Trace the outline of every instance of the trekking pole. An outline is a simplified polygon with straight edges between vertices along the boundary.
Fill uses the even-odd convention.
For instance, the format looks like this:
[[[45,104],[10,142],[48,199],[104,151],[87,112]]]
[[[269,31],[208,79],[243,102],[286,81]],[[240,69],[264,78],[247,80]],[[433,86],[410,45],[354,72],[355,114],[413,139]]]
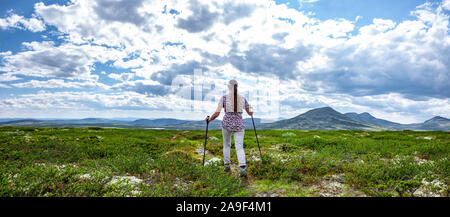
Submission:
[[[262,155],[260,147],[258,138],[255,125],[253,117],[253,115],[251,116],[253,125],[256,138],[260,154],[261,161],[263,161]]]
[[[207,116],[208,121],[207,119],[206,122],[206,130],[205,139],[204,148],[203,153],[204,151],[203,156],[203,161],[202,165],[204,166],[205,159],[206,147],[207,139],[208,129],[209,121],[208,123],[209,118],[209,116]]]

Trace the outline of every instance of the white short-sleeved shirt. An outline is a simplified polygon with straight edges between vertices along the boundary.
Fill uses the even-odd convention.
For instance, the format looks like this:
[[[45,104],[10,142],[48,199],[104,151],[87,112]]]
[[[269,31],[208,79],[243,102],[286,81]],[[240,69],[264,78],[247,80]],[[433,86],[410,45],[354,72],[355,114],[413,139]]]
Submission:
[[[216,110],[216,112],[220,112],[223,107],[224,107],[224,97],[225,99],[225,111],[228,112],[234,112],[233,102],[232,104],[233,97],[229,94],[222,96],[219,101],[218,106]],[[244,109],[249,107],[247,100],[242,96],[238,94],[238,104],[237,111],[238,113],[242,113]]]
[[[216,111],[216,112],[220,112],[223,106],[224,108],[225,106],[225,113],[224,117],[222,121],[222,128],[231,131],[235,132],[244,130],[245,126],[242,117],[242,112],[244,108],[248,108],[250,107],[247,101],[244,97],[239,97],[238,100],[238,112],[234,114],[234,109],[231,102],[230,97],[230,95],[226,95],[220,98],[222,99],[219,101],[219,105]],[[225,99],[225,104],[224,102]]]

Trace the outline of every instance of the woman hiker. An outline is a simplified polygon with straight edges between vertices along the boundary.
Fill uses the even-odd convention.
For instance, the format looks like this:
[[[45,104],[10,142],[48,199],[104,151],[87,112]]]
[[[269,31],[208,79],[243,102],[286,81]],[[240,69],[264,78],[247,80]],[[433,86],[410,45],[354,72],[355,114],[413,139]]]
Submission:
[[[228,94],[221,97],[218,107],[213,115],[208,119],[208,116],[205,120],[209,123],[219,116],[223,106],[225,113],[222,123],[223,144],[224,164],[225,168],[225,172],[230,172],[230,160],[231,138],[231,134],[234,133],[234,137],[235,145],[237,156],[239,163],[240,171],[239,175],[242,177],[247,177],[247,171],[243,143],[245,128],[243,121],[242,115],[244,107],[248,115],[252,116],[253,113],[246,99],[238,93],[238,84],[236,80],[230,80],[228,86],[229,90]]]

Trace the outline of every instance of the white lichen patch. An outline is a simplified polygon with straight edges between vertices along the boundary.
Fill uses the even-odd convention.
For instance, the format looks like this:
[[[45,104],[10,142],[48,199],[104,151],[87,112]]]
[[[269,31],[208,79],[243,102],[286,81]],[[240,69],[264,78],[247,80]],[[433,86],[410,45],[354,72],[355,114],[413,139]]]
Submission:
[[[129,185],[134,186],[138,184],[143,182],[143,180],[138,178],[134,176],[113,176],[111,180],[111,181],[108,182],[107,185],[115,185],[120,186]]]
[[[154,163],[154,159],[151,158],[147,160],[149,161],[144,164],[148,165],[152,165]]]
[[[79,178],[84,179],[92,179],[93,178],[90,174],[86,173],[88,174],[83,174],[79,176]]]
[[[36,167],[37,166],[47,167],[47,164],[43,163],[35,163]]]
[[[64,165],[55,165],[55,168],[59,170],[62,170],[66,168],[68,166],[66,165],[62,164]]]
[[[336,181],[330,181],[326,180],[328,181],[323,181],[320,183],[321,189],[319,193],[320,196],[325,197],[329,197],[336,196],[342,193],[344,186],[345,185]]]
[[[131,192],[130,190],[130,195],[126,195],[129,196],[139,196],[142,192],[138,190],[132,190]]]
[[[19,135],[20,136],[25,134],[24,131],[6,131],[8,132],[3,132],[4,134],[13,135],[14,136]]]
[[[24,140],[27,142],[33,141],[31,140],[33,139],[30,135],[26,134],[28,135],[24,135]]]
[[[316,135],[314,135],[313,138],[322,138],[320,136]]]
[[[343,174],[334,174],[330,177],[331,179],[332,180],[343,183],[343,182],[345,178],[346,174],[342,173]]]
[[[110,176],[109,174],[104,171],[92,171],[92,172],[79,175],[78,177],[79,179],[88,180],[93,180],[98,179],[104,182],[107,181]]]
[[[6,179],[7,177],[8,182],[13,182],[15,178],[16,179],[18,176],[18,174],[13,174],[15,175],[10,174],[6,174]]]
[[[222,160],[221,159],[217,157],[214,157],[205,162],[205,166],[209,165],[213,166],[217,166],[220,165]]]
[[[428,164],[426,163],[433,164],[434,164],[434,162],[430,160],[425,160],[427,159],[420,158],[417,156],[414,157],[414,162],[419,165]]]
[[[361,132],[363,133],[357,133],[355,134],[361,137],[369,136],[370,134],[366,132]]]
[[[52,167],[57,169],[58,170],[63,170],[69,167],[74,168],[78,167],[77,166],[76,164],[67,164],[57,165],[41,163],[35,163],[36,166],[40,166],[45,168],[49,168]]]
[[[267,155],[271,157],[272,158],[278,159],[282,162],[284,163],[285,162],[289,160],[290,160],[291,156],[291,155],[284,153],[275,153],[271,152],[263,155]]]
[[[346,174],[342,173],[343,174],[334,174],[330,176],[323,178],[317,186],[315,185],[317,188],[318,196],[323,197],[365,197],[366,195],[360,191],[348,186],[344,183],[344,181]]]
[[[217,141],[220,140],[216,137],[212,136],[208,136],[209,139]]]
[[[329,197],[336,196],[342,193],[345,186],[343,183],[343,178],[346,174],[333,174],[333,175],[325,177],[321,180],[318,187],[319,187],[319,191],[318,192],[319,196],[324,197]]]
[[[396,155],[396,156],[388,161],[388,162],[392,163],[393,166],[397,166],[397,167],[402,165],[405,161],[407,161],[409,156],[402,156]],[[414,156],[413,160],[415,164],[420,165],[429,164],[433,165],[434,163],[433,161],[421,158],[418,156]]]
[[[440,180],[436,179],[430,182],[429,182],[424,179],[423,178],[421,182],[422,184],[414,193],[413,192],[414,196],[423,197],[440,197],[445,193],[446,189],[446,185],[442,182]]]
[[[179,178],[175,178],[175,182],[173,186],[174,187],[178,189],[180,189],[184,190],[188,189],[189,186],[193,184],[193,182],[192,181],[184,180]]]
[[[114,176],[107,182],[105,186],[109,188],[114,189],[112,193],[111,192],[111,196],[121,196],[132,197],[139,196],[142,192],[139,187],[140,187],[140,184],[145,184],[143,180],[133,176],[125,175],[127,176]]]
[[[426,136],[424,137],[416,137],[416,139],[433,140],[437,138],[434,136]]]
[[[403,156],[397,155],[395,156],[391,159],[389,161],[392,165],[397,167],[401,166],[403,162],[405,162],[406,159],[407,161],[407,156]]]
[[[261,161],[261,158],[256,155],[251,155],[251,159],[254,161]]]

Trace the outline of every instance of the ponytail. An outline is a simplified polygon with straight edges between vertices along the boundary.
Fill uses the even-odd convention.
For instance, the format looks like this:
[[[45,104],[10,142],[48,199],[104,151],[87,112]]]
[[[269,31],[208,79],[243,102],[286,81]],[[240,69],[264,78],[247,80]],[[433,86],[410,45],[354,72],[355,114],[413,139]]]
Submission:
[[[237,102],[237,84],[234,84],[234,112],[237,113],[237,105],[238,107]]]

